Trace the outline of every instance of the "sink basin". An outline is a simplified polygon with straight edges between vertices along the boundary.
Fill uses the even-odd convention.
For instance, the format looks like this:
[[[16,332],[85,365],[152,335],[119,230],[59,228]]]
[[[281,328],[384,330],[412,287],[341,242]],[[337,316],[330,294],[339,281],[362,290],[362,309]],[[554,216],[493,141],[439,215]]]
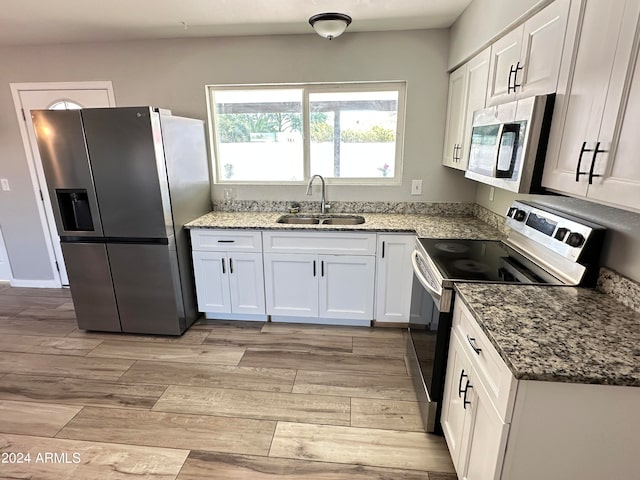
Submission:
[[[322,220],[322,225],[357,225],[365,223],[364,217],[355,215],[346,215],[344,216],[339,216],[329,217]]]
[[[315,225],[319,224],[324,225],[357,225],[365,223],[364,217],[357,215],[329,215],[325,216],[319,215],[298,215],[292,214],[290,215],[281,215],[276,221],[277,223],[286,224],[290,224]]]
[[[287,215],[281,215],[276,221],[277,223],[288,224],[320,224],[320,218],[311,216]]]

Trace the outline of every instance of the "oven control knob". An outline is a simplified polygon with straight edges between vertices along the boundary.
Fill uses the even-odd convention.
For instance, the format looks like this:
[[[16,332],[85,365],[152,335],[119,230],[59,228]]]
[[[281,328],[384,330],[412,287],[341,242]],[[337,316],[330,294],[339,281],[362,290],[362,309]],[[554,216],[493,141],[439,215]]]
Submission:
[[[585,241],[585,238],[579,233],[573,232],[572,231],[567,238],[566,243],[572,247],[579,247],[583,245]]]
[[[523,210],[518,209],[515,213],[513,218],[517,221],[521,222],[524,221],[524,220],[526,216],[526,212]]]
[[[561,227],[560,229],[559,227],[554,236],[556,240],[564,241],[564,240],[566,236],[569,231],[567,228],[563,228]]]
[[[517,209],[518,208],[513,207],[510,207],[507,214],[508,217],[513,217],[515,211],[516,213]]]

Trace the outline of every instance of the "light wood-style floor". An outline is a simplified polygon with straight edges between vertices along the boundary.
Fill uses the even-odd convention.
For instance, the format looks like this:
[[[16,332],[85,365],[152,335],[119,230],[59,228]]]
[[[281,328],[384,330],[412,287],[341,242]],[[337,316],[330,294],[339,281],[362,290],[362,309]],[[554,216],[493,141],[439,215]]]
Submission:
[[[292,480],[452,480],[456,478],[443,437],[423,433],[415,395],[403,358],[404,339],[402,330],[264,323],[199,321],[180,338],[96,333],[77,330],[71,298],[66,290],[12,288],[0,282],[0,478],[65,479],[195,479],[263,480],[281,478]]]

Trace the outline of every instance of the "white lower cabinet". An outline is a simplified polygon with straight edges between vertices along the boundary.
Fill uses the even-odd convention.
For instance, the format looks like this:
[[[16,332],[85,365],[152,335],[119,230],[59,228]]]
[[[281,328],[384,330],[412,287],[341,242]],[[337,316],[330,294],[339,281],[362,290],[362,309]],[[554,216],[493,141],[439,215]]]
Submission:
[[[373,319],[375,256],[324,255],[267,253],[263,256],[265,260],[266,298],[267,313],[272,316],[313,317],[328,319],[363,320],[369,322]]]
[[[375,320],[379,323],[409,323],[413,274],[411,262],[411,256],[415,243],[415,235],[399,234],[379,234],[377,241],[376,305]]]
[[[208,313],[259,314],[265,315],[264,286],[262,260],[262,255],[258,253],[242,253],[208,252],[194,251],[193,255],[196,284],[196,291],[199,311]]]
[[[444,434],[459,478],[471,480],[487,480],[500,478],[503,446],[507,438],[508,426],[500,417],[492,404],[479,376],[465,352],[465,348],[456,332],[451,337],[444,401],[441,420]]]
[[[328,323],[362,325],[369,325],[373,319],[375,271],[376,234],[353,232],[292,232],[264,232],[264,250],[266,310],[272,321],[304,321],[312,323]]]
[[[266,320],[265,308],[264,281],[261,232],[250,231],[204,229],[191,229],[192,254],[198,310],[206,314],[207,318],[221,318],[255,320]]]
[[[455,302],[441,419],[444,434],[459,479],[470,480],[558,480],[575,479],[588,480],[637,478],[637,433],[640,429],[640,417],[636,411],[640,401],[640,388],[634,387],[526,380],[516,380],[462,301]]]

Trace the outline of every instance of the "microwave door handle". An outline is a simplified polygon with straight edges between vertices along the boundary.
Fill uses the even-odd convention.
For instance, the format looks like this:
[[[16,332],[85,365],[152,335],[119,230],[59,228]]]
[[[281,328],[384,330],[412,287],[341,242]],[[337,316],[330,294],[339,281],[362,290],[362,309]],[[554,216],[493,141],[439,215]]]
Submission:
[[[497,136],[496,150],[495,155],[492,176],[494,178],[498,178],[498,163],[500,155],[501,145],[505,124],[500,124]]]
[[[494,171],[495,172],[494,177],[499,178],[511,178],[513,174],[517,157],[517,148],[519,141],[520,124],[516,123],[514,124],[506,124],[502,125],[499,137],[497,154]],[[499,169],[498,165],[502,148],[502,142],[503,138],[506,133],[513,133],[513,141],[511,145],[511,157],[509,163],[509,168],[506,170]]]

